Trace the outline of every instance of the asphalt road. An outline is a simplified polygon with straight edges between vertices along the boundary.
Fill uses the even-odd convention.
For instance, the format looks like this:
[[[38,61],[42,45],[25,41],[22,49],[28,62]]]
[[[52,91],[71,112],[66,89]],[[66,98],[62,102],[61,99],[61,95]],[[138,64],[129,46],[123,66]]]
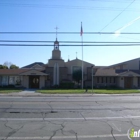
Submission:
[[[88,96],[80,96],[72,97],[74,96],[67,97],[63,96],[47,97],[18,97],[0,96],[0,140],[4,140],[8,139],[13,140],[49,140],[128,140],[128,133],[133,127],[136,132],[140,129],[140,95],[133,96],[131,95],[122,96],[122,95],[93,95]],[[131,139],[136,139],[135,137]]]

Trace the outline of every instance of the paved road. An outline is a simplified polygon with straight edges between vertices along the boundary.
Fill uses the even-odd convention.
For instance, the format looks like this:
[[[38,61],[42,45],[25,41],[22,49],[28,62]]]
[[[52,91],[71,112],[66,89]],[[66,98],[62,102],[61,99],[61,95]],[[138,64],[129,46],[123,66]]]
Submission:
[[[136,130],[140,130],[140,95],[133,96],[131,95],[127,96],[111,95],[92,95],[86,96],[67,97],[63,96],[47,97],[16,97],[0,96],[0,140],[10,139],[11,140],[43,140],[41,139],[48,140],[128,140],[127,131],[132,128]]]

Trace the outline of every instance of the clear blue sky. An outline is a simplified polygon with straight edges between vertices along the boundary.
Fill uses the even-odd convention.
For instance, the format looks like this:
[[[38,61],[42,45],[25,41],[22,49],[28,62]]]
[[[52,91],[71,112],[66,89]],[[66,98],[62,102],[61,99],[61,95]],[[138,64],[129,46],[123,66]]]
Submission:
[[[83,24],[83,32],[95,32],[97,31],[114,32],[123,27],[122,32],[140,32],[140,19],[135,20],[140,16],[140,8],[139,10],[140,1],[138,0],[133,1],[133,0],[72,0],[0,0],[0,32],[32,32],[36,31],[49,32],[54,32],[57,25],[60,32],[79,32],[79,35],[72,35],[68,34],[66,35],[58,34],[58,40],[63,41],[81,41],[80,32],[81,20]],[[104,47],[94,46],[96,47],[84,47],[84,60],[99,66],[102,65],[104,66],[113,64],[140,57],[140,46],[119,46],[114,47],[110,46]],[[49,58],[51,58],[53,47],[48,46],[44,47],[36,46],[38,47],[32,46],[33,47],[25,46],[0,46],[0,65],[7,61],[11,62],[21,67],[29,64],[35,62],[42,62],[46,64]],[[112,35],[91,35],[83,34],[83,41],[140,41],[140,35],[122,35],[118,36]],[[7,34],[0,34],[0,40],[34,40],[55,41],[55,34],[47,34],[41,35],[37,34],[33,35]],[[76,58],[76,52],[78,52],[78,58],[81,59],[81,47],[60,47],[61,53],[63,59],[67,61],[69,55],[71,60]],[[118,15],[119,15],[111,24],[110,22]],[[128,5],[129,7],[124,11],[123,11]],[[108,24],[109,24],[105,29],[104,27]],[[130,24],[125,28],[124,28],[127,24]],[[132,24],[133,19],[134,21]]]

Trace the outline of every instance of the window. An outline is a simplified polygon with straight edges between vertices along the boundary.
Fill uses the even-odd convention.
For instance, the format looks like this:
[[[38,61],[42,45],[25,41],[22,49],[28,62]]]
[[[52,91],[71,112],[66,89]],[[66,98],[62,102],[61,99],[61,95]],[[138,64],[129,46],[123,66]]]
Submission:
[[[10,85],[14,85],[15,83],[15,77],[14,76],[10,76],[9,79],[9,83]]]
[[[106,83],[108,83],[107,80],[108,78],[106,76]]]
[[[8,85],[8,76],[2,76],[2,85]]]
[[[112,77],[110,77],[110,83],[112,83]]]
[[[72,72],[73,72],[77,71],[82,70],[81,66],[73,66],[72,68]]]
[[[116,82],[116,78],[114,76],[113,80],[115,84]]]
[[[15,79],[15,84],[17,85],[21,85],[21,77],[20,76],[16,76]]]
[[[97,77],[97,83],[99,83],[99,77]]]
[[[102,83],[104,83],[104,78],[102,76]]]

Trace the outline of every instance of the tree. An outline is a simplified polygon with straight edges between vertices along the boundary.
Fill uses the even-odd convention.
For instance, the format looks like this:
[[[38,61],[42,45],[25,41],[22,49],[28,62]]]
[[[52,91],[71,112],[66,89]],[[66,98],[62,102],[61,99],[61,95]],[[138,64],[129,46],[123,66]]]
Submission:
[[[78,71],[74,71],[72,75],[73,79],[78,83],[80,82],[81,79],[82,81],[82,71],[80,70],[76,70]]]
[[[0,69],[3,69],[3,65],[0,65]]]
[[[19,67],[13,64],[10,66],[10,69],[19,69]]]
[[[5,62],[4,62],[3,66],[5,66],[9,68],[11,68],[9,67],[13,64],[12,63],[7,61]]]
[[[19,67],[14,64],[13,64],[10,62],[6,61],[6,63],[5,61],[3,65],[0,65],[0,69],[19,69]]]
[[[3,69],[8,69],[8,66],[3,65]]]

